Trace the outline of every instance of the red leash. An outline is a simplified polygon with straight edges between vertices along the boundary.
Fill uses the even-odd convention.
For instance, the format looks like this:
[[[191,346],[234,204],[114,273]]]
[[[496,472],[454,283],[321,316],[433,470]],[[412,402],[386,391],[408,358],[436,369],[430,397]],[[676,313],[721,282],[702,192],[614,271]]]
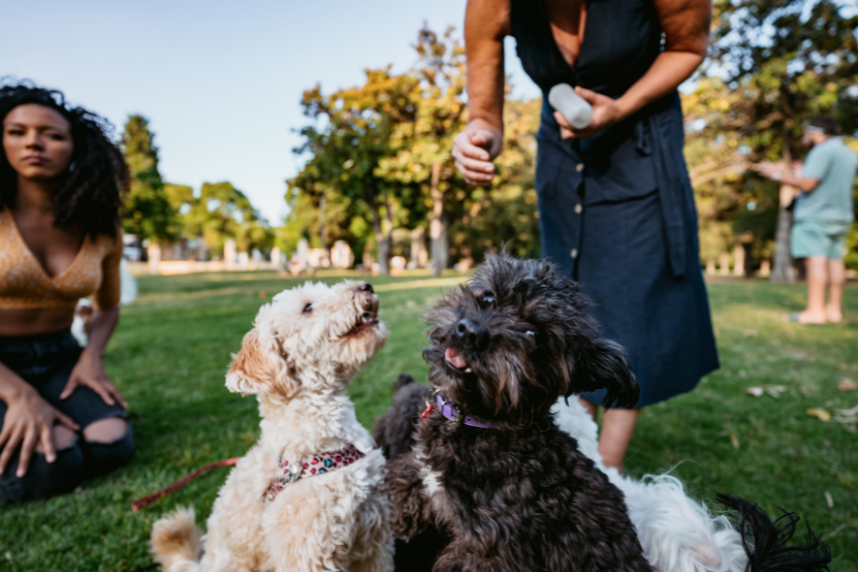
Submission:
[[[142,498],[132,503],[132,510],[137,511],[147,506],[160,498],[169,494],[182,487],[201,474],[217,467],[230,466],[235,465],[239,458],[232,458],[210,463],[194,471],[185,477],[169,486],[157,492]]]

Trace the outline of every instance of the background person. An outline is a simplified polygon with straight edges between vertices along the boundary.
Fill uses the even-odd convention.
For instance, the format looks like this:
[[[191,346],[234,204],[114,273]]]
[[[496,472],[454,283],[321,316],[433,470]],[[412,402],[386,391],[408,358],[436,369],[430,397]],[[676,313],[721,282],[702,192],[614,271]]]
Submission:
[[[128,185],[128,171],[120,152],[105,134],[106,121],[84,109],[67,106],[61,93],[21,84],[0,86],[3,152],[0,156],[0,427],[0,500],[22,500],[43,497],[73,489],[83,477],[104,473],[128,461],[134,449],[133,438],[125,413],[126,402],[104,372],[102,353],[119,319],[120,267],[123,246],[119,229],[120,194]],[[95,306],[88,346],[83,351],[69,331],[78,299],[91,295]]]
[[[603,334],[626,347],[641,388],[640,408],[693,389],[702,376],[719,367],[707,297],[700,266],[693,194],[683,157],[683,119],[676,87],[698,67],[707,52],[711,4],[688,0],[547,0],[538,3],[521,0],[468,0],[465,25],[468,78],[469,125],[456,139],[453,154],[458,168],[470,184],[490,184],[495,170],[491,161],[502,151],[504,63],[503,37],[514,35],[523,68],[546,94],[557,83],[569,83],[593,106],[594,119],[587,129],[573,129],[543,101],[536,171],[542,252],[580,283],[581,290],[596,302],[590,313],[603,325]],[[602,422],[600,452],[606,465],[621,468],[640,410],[607,409]],[[583,395],[583,403],[595,417],[605,392]]]
[[[802,143],[811,148],[803,165],[795,164],[793,174],[781,163],[762,161],[755,168],[763,176],[797,188],[799,192],[794,207],[790,243],[792,258],[805,259],[806,276],[808,289],[808,302],[805,310],[791,314],[787,319],[801,323],[822,324],[828,322],[839,323],[842,319],[841,303],[845,277],[844,255],[846,250],[846,239],[854,218],[854,210],[852,192],[858,167],[858,156],[836,135],[837,123],[831,117],[816,117],[805,124]],[[828,304],[824,303],[826,286],[828,290]]]

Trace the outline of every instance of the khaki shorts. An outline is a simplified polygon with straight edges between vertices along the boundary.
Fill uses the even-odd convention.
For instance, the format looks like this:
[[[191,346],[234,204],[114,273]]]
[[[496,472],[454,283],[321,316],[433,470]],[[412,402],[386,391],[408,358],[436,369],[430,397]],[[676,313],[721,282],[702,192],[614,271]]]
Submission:
[[[791,232],[791,253],[793,258],[804,258],[818,256],[836,260],[842,259],[846,251],[846,239],[852,223],[809,220],[794,221]]]

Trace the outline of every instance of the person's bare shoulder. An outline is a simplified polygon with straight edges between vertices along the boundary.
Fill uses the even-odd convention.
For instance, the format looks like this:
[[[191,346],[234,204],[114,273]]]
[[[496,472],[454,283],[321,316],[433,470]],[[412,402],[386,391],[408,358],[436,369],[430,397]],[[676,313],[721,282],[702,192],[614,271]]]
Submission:
[[[504,37],[511,34],[510,13],[510,0],[468,0],[466,9],[464,30],[466,43],[483,40],[502,41]]]
[[[704,57],[707,51],[712,9],[711,0],[653,0],[660,22],[666,38],[666,49],[670,51],[692,52]]]

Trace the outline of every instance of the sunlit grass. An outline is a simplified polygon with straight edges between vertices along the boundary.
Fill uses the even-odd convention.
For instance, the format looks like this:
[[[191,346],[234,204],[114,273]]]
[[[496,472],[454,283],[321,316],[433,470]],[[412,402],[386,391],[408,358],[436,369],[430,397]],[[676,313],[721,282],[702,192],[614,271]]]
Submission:
[[[200,519],[205,518],[228,469],[219,469],[140,512],[131,512],[130,502],[169,484],[205,463],[242,454],[256,441],[258,420],[255,400],[229,393],[223,386],[224,371],[260,305],[281,290],[304,280],[285,279],[272,271],[139,278],[139,301],[125,310],[106,357],[108,370],[130,403],[138,452],[130,465],[106,477],[85,483],[76,493],[51,500],[19,505],[0,505],[0,570],[129,570],[151,563],[146,544],[153,520],[177,504],[194,504]],[[779,506],[799,512],[831,546],[836,557],[832,570],[846,572],[858,567],[858,436],[841,425],[806,416],[805,409],[818,406],[831,411],[858,405],[858,392],[839,392],[836,386],[845,376],[858,380],[858,290],[849,288],[846,297],[846,325],[814,327],[781,322],[780,315],[802,308],[804,286],[773,286],[764,282],[732,282],[709,286],[723,369],[707,377],[696,391],[645,410],[627,460],[628,471],[635,475],[674,469],[696,495],[711,501],[717,491],[747,497],[775,515]],[[402,370],[424,379],[428,368],[421,359],[425,327],[420,316],[457,278],[453,275],[434,282],[417,276],[372,279],[382,300],[381,315],[392,331],[388,344],[350,388],[361,422],[367,426],[389,405],[392,383]],[[748,386],[786,386],[778,398],[749,396]],[[330,282],[338,279],[328,274],[317,277]],[[825,492],[831,496],[833,509],[826,503]]]

